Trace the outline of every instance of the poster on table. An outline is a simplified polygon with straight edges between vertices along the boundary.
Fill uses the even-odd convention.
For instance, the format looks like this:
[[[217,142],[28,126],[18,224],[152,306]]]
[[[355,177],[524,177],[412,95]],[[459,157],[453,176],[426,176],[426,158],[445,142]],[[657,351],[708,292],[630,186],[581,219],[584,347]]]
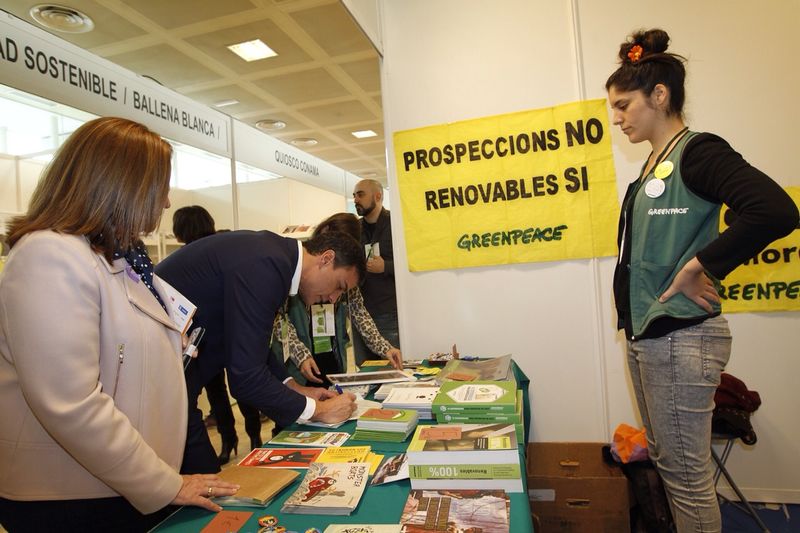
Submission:
[[[730,273],[722,282],[722,305],[724,313],[752,312],[800,311],[800,227],[785,237],[773,242],[753,258]],[[785,190],[800,207],[800,187],[786,187]],[[720,231],[724,231],[727,227],[724,207],[720,222]]]
[[[394,148],[409,267],[411,272],[530,262],[567,260],[615,255],[617,222],[619,206],[606,103],[603,98],[398,132],[394,133]]]

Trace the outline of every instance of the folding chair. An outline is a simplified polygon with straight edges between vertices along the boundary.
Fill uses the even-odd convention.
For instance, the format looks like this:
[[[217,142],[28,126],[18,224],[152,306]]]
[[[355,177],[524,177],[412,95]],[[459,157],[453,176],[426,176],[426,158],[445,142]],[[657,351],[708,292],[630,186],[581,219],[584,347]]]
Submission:
[[[715,441],[725,441],[721,455],[717,454],[712,445],[711,449],[712,457],[717,467],[714,478],[714,486],[717,487],[720,477],[724,475],[727,482],[730,487],[739,498],[739,502],[732,501],[721,494],[717,491],[717,496],[720,503],[727,502],[750,516],[758,525],[763,532],[769,533],[769,530],[750,503],[741,491],[731,475],[725,466],[729,456],[737,439],[742,439],[743,443],[750,445],[755,444],[756,438],[754,431],[750,431],[747,435],[714,432],[712,435],[712,444]],[[716,410],[713,417],[717,417]],[[745,412],[748,418],[750,414]]]

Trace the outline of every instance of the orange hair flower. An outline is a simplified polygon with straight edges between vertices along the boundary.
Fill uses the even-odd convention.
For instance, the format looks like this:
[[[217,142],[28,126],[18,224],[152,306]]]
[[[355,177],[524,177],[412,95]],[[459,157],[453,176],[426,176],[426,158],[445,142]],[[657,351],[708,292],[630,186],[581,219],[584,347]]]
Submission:
[[[637,62],[641,59],[643,52],[643,48],[637,44],[632,46],[627,54],[632,64]]]

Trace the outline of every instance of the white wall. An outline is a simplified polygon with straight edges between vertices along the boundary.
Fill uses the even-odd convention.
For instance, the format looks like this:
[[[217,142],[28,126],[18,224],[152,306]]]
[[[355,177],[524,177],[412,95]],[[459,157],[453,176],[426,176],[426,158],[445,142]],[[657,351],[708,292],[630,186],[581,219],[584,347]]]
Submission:
[[[256,230],[265,229],[279,233],[287,224],[302,224],[315,225],[332,214],[345,211],[345,199],[341,192],[337,194],[295,180],[282,178],[272,180],[238,184],[239,208],[239,228]]]
[[[379,7],[383,46],[382,83],[385,130],[389,132],[502,113],[544,107],[586,98],[605,97],[604,82],[613,70],[619,43],[635,28],[661,26],[672,34],[674,50],[689,56],[688,119],[694,129],[716,131],[784,186],[800,184],[792,161],[797,157],[793,126],[800,121],[797,98],[792,94],[800,79],[794,62],[793,30],[800,18],[800,3],[775,0],[758,4],[743,0],[698,2],[679,0],[666,5],[662,2],[507,0],[489,3],[478,0],[408,0],[400,2],[381,0]],[[408,272],[400,209],[392,211],[401,338],[405,357],[417,358],[457,343],[462,353],[492,355],[511,352],[532,381],[532,441],[606,441],[618,423],[637,424],[621,336],[616,331],[611,289],[613,259],[561,262],[417,273]],[[796,347],[800,338],[796,313],[729,316],[735,339],[730,371],[761,392],[765,403],[753,419],[760,442],[750,450],[737,449],[728,463],[738,481],[755,500],[800,502],[800,427],[797,423],[800,397],[789,380],[800,374]],[[617,130],[612,135],[620,197],[646,155],[646,146],[631,146]],[[389,181],[391,201],[400,206],[395,170],[390,166]]]

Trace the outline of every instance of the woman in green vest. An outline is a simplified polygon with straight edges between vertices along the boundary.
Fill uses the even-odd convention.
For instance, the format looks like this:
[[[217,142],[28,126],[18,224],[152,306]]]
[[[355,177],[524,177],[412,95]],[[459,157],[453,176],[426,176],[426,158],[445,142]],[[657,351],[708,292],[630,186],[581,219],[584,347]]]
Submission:
[[[663,480],[679,533],[691,531],[716,532],[721,530],[720,514],[714,487],[710,449],[712,413],[716,388],[730,354],[731,338],[726,319],[722,318],[717,282],[776,239],[786,235],[798,226],[798,210],[789,196],[773,180],[746,162],[727,142],[714,134],[689,131],[683,120],[685,58],[668,52],[669,35],[660,29],[634,33],[619,49],[620,66],[606,82],[614,122],[633,143],[648,142],[652,150],[637,179],[629,185],[622,207],[618,234],[619,255],[613,283],[619,326],[627,337],[628,362],[639,410],[647,432],[649,453]],[[719,211],[723,202],[737,215],[727,230],[719,235]]]
[[[334,304],[315,305],[308,309],[299,297],[290,297],[275,322],[271,349],[285,360],[288,372],[301,385],[326,387],[331,386],[326,374],[347,372],[346,346],[349,340],[346,327],[348,317],[355,328],[359,331],[371,350],[386,357],[396,369],[402,369],[402,356],[400,350],[392,346],[380,333],[365,307],[359,288],[355,287],[345,293],[344,297]],[[329,231],[339,231],[352,235],[356,240],[360,239],[360,222],[354,215],[347,213],[337,213],[321,222],[314,231],[313,236]]]

